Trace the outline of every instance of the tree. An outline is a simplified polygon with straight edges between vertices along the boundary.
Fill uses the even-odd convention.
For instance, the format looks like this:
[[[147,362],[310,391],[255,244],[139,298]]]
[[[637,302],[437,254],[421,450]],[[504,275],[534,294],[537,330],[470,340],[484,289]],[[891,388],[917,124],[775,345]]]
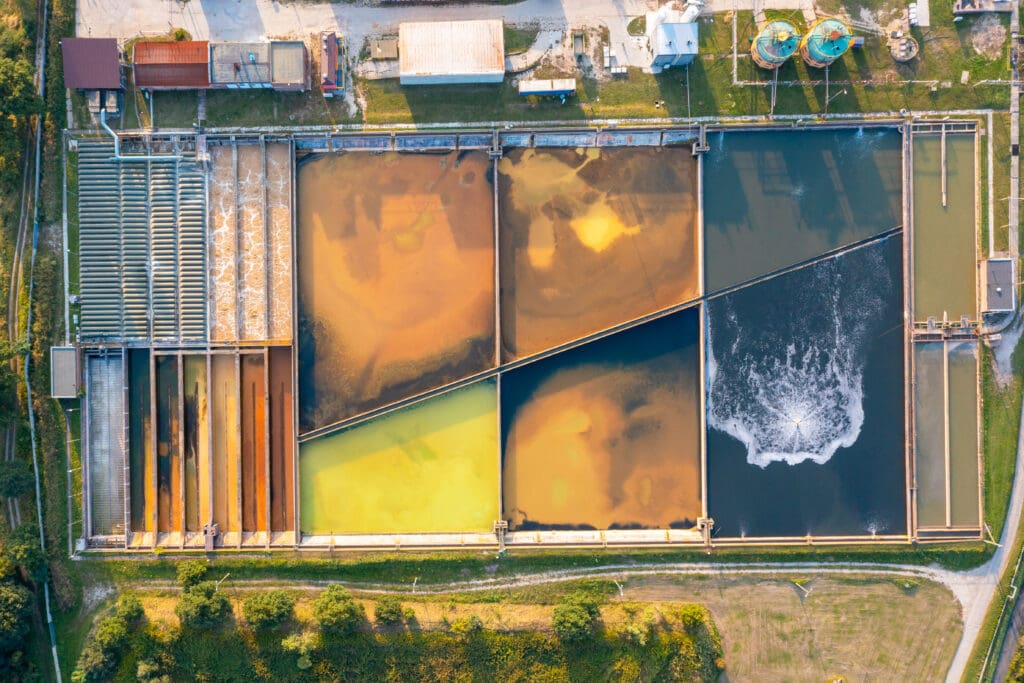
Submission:
[[[325,590],[315,601],[313,607],[313,614],[323,631],[337,635],[344,635],[354,632],[365,618],[365,613],[361,604],[355,601],[347,589],[333,584]]]
[[[32,523],[26,523],[17,527],[9,534],[4,552],[8,560],[17,565],[23,567],[26,572],[36,580],[45,580],[47,571],[46,557],[40,545],[39,532],[38,526]]]
[[[24,644],[25,638],[29,631],[31,614],[31,594],[24,588],[8,582],[0,583],[0,650],[11,652],[20,649]]]
[[[403,611],[402,604],[396,596],[392,595],[386,595],[377,600],[374,610],[375,619],[379,623],[388,625],[399,624],[403,619]]]
[[[575,592],[566,596],[561,603],[556,606],[553,612],[552,626],[557,636],[565,642],[578,642],[592,637],[595,622],[600,614],[598,603],[594,598],[584,592]]]
[[[133,625],[141,621],[144,616],[144,611],[141,603],[137,596],[125,594],[120,596],[117,603],[116,610],[117,615],[125,621],[129,625]]]
[[[34,485],[34,475],[31,467],[27,462],[18,460],[0,462],[0,495],[8,497],[18,497],[30,491]]]
[[[177,581],[186,591],[204,580],[208,567],[206,563],[198,560],[189,560],[178,563],[177,567]]]
[[[177,615],[183,627],[192,628],[213,628],[221,624],[231,611],[230,603],[224,595],[217,591],[216,584],[210,581],[206,581],[197,584],[184,592],[175,609]]]
[[[267,592],[256,593],[247,597],[243,604],[243,613],[246,620],[255,631],[276,629],[292,616],[294,607],[294,599],[286,592],[279,590],[274,590]]]
[[[0,57],[0,113],[17,117],[24,117],[42,112],[42,102],[35,89],[32,65],[26,61]]]

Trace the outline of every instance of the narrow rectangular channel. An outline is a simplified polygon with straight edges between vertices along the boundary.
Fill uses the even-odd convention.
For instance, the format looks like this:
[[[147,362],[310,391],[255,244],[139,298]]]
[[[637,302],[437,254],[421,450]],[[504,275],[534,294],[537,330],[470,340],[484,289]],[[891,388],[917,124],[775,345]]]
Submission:
[[[152,465],[153,450],[151,408],[150,365],[150,351],[143,349],[133,349],[128,352],[129,374],[129,424],[131,519],[131,531],[136,532],[154,532],[153,521],[156,501],[152,497],[150,483],[154,475]]]
[[[239,405],[238,401],[239,385],[236,366],[237,355],[217,354],[212,357],[212,375],[213,379],[212,402],[213,423],[218,426],[213,435],[212,463],[213,467],[213,519],[219,526],[221,532],[236,532],[240,530],[240,519],[238,513],[238,470],[237,457],[239,450]]]
[[[183,495],[180,468],[182,455],[179,434],[179,397],[178,386],[179,360],[177,356],[160,355],[156,357],[157,430],[158,532],[180,532]]]
[[[271,531],[294,531],[294,435],[291,349],[287,347],[274,347],[269,350],[270,378],[269,403],[271,467],[270,481]]]
[[[242,510],[242,532],[266,531],[267,508],[266,493],[267,479],[266,456],[266,387],[263,355],[249,353],[241,355],[241,418],[242,438],[241,442]]]

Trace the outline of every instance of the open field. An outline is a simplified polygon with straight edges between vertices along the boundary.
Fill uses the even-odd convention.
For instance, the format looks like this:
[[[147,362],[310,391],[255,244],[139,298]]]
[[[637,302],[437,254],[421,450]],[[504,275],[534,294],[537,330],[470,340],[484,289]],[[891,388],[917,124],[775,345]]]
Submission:
[[[959,607],[947,589],[928,582],[903,584],[901,580],[815,578],[810,576],[784,579],[708,578],[682,581],[656,578],[628,581],[625,591],[626,599],[669,601],[685,599],[703,604],[711,611],[722,635],[727,670],[732,680],[825,680],[840,674],[848,680],[889,680],[922,681],[941,680],[950,662],[961,633]]]

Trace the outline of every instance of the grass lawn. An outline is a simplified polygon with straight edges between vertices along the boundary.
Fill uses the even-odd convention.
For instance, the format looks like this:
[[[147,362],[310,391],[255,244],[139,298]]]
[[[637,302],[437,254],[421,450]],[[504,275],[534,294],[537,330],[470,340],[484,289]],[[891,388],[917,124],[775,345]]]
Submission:
[[[278,92],[267,90],[239,91],[231,90],[212,90],[207,92],[207,118],[204,124],[208,127],[330,125],[353,123],[360,121],[351,117],[343,98],[325,99],[319,90],[314,89],[308,92]]]
[[[1024,373],[1018,367],[1024,360],[1018,352],[1014,354],[1014,374],[1005,388],[997,385],[991,360],[991,353],[983,345],[982,375],[983,415],[984,513],[985,521],[995,536],[999,536],[1003,527],[1014,475],[1020,416]]]
[[[190,128],[197,120],[197,111],[198,99],[196,91],[166,91],[153,93],[151,116],[153,121],[153,125],[159,128]]]
[[[506,55],[508,55],[524,52],[534,43],[539,32],[539,25],[512,26],[507,24],[504,27],[504,50]]]

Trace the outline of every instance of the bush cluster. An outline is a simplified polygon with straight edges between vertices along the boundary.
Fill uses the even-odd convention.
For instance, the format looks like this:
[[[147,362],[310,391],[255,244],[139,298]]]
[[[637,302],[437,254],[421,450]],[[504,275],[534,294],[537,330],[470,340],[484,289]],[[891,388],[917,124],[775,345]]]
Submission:
[[[270,630],[279,627],[292,617],[294,609],[294,600],[290,594],[280,590],[274,590],[267,592],[256,593],[247,597],[243,604],[243,613],[246,620],[254,631]]]
[[[599,605],[597,601],[592,595],[578,591],[569,594],[554,608],[552,620],[552,627],[558,638],[564,642],[578,642],[586,640],[593,636],[596,623],[600,615]]]
[[[231,613],[231,606],[226,596],[217,590],[216,582],[209,581],[202,581],[186,589],[175,608],[175,612],[183,627],[197,629],[211,629],[221,625]]]
[[[122,595],[118,600],[114,613],[100,620],[96,626],[92,639],[83,650],[71,678],[73,683],[84,683],[88,681],[100,681],[109,679],[117,666],[118,662],[128,643],[131,631],[143,619],[144,614],[140,601],[133,595]]]
[[[365,612],[362,605],[356,601],[348,590],[341,586],[331,585],[313,603],[313,615],[322,630],[326,633],[334,635],[345,635],[355,632],[365,619]]]

